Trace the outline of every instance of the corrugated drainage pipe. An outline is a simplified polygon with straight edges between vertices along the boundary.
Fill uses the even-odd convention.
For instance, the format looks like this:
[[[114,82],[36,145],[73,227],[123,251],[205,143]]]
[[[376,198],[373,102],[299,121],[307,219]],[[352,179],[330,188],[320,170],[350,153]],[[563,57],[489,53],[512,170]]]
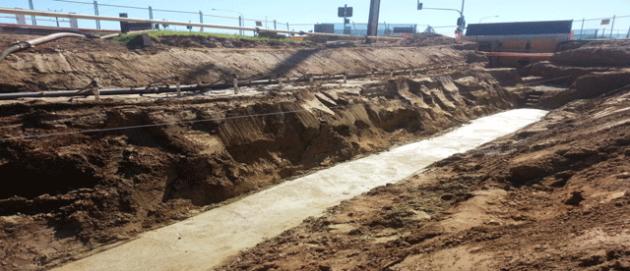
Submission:
[[[14,44],[8,48],[0,52],[0,62],[2,62],[6,56],[12,53],[33,47],[37,45],[55,40],[60,38],[67,37],[76,37],[85,38],[86,36],[82,34],[70,33],[56,33],[47,36],[24,42],[19,42]]]

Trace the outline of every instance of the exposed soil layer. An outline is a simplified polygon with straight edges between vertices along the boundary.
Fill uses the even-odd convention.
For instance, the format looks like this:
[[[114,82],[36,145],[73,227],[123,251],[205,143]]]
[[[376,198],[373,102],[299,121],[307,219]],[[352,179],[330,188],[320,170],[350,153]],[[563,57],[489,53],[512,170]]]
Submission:
[[[456,39],[442,35],[433,33],[417,33],[419,34],[414,34],[409,37],[400,40],[397,44],[407,46],[416,46],[420,47],[424,46],[445,45],[455,45],[464,44],[464,42],[456,40]]]
[[[429,76],[365,82],[357,81],[342,87],[317,85],[298,90],[225,98],[146,99],[124,101],[22,102],[0,104],[0,134],[7,137],[168,123],[183,121],[187,123],[19,140],[0,141],[0,172],[8,184],[0,194],[0,267],[9,270],[31,270],[44,269],[73,259],[104,245],[131,238],[139,233],[185,218],[234,198],[278,183],[287,178],[314,168],[325,167],[364,154],[380,151],[393,145],[423,138],[478,117],[514,107],[520,96],[504,90],[494,77],[481,68],[467,67]]]
[[[575,49],[559,52],[549,59],[550,62],[557,65],[566,66],[593,67],[630,67],[630,40],[607,40],[605,41],[593,41]]]
[[[81,89],[94,80],[103,88],[126,87],[144,87],[160,79],[178,75],[182,84],[214,83],[232,82],[234,74],[242,80],[284,77],[301,77],[312,74],[366,73],[374,70],[379,71],[447,65],[463,64],[476,54],[471,51],[455,50],[449,47],[365,47],[328,49],[324,47],[287,47],[250,49],[246,48],[212,48],[191,46],[183,48],[175,44],[183,42],[181,37],[160,38],[162,43],[169,45],[140,49],[128,49],[121,43],[113,41],[69,38],[56,41],[10,55],[0,64],[0,93],[26,91]],[[13,41],[10,34],[1,38],[7,44]],[[163,81],[172,85],[177,83],[173,80]],[[188,37],[191,41],[196,38]]]
[[[427,171],[400,183],[380,187],[331,209],[322,217],[305,220],[303,224],[236,256],[219,270],[630,270],[630,148],[630,91],[626,90],[587,100],[576,100],[553,111],[542,121],[477,149],[437,162]]]
[[[260,49],[271,48],[313,48],[318,46],[305,42],[294,42],[270,40],[232,39],[219,37],[188,35],[172,35],[170,36],[162,36],[150,37],[155,47],[146,49],[143,51],[158,51],[167,50],[171,47],[188,48],[256,48]],[[115,51],[123,52],[134,51],[134,46],[127,46],[124,42],[120,42],[112,39],[88,38],[63,38],[36,46],[25,51],[31,53],[52,53],[65,51],[76,52]],[[42,37],[35,35],[29,35],[7,34],[3,33],[0,37],[0,48],[4,49],[14,43],[20,41],[26,41]]]

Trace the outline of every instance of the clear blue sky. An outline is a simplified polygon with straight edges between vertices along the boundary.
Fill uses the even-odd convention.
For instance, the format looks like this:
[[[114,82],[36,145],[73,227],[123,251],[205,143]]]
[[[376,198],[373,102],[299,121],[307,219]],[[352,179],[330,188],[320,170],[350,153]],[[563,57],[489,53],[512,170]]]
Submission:
[[[200,10],[207,14],[225,16],[239,16],[235,13],[218,11],[212,11],[212,8],[239,11],[247,19],[271,20],[275,19],[284,24],[277,28],[286,29],[286,24],[340,23],[343,19],[337,18],[337,8],[346,4],[354,8],[354,16],[350,20],[357,23],[367,23],[370,0],[347,0],[343,1],[323,0],[269,0],[263,1],[225,0],[99,0],[99,4],[107,4],[146,7],[150,5],[155,9],[166,9],[198,12]],[[542,0],[515,1],[495,0],[467,0],[464,12],[468,23],[477,23],[482,17],[499,15],[499,18],[488,18],[483,22],[499,22],[583,19],[630,15],[630,0],[600,0],[596,1]],[[419,24],[418,30],[423,30],[427,24],[434,26],[454,26],[445,28],[436,28],[439,33],[452,34],[459,13],[446,11],[416,10],[417,0],[381,0],[380,22]],[[92,5],[59,2],[52,0],[33,0],[36,10],[60,10],[85,14],[94,14]],[[112,7],[100,7],[100,15],[117,16],[119,12],[128,12],[130,17],[148,18],[148,11],[116,8]],[[154,19],[166,19],[176,21],[199,21],[199,16],[154,11]],[[423,0],[424,7],[447,8],[461,9],[461,0]],[[28,8],[28,0],[0,0],[0,7],[11,7]],[[616,20],[615,32],[627,33],[630,26],[630,17]],[[238,20],[204,17],[204,23],[238,25]],[[599,21],[590,21],[585,24],[585,29],[601,29],[605,27],[608,34],[611,26],[601,26]],[[103,28],[117,29],[119,24],[111,22],[102,22]],[[94,28],[94,21],[80,21],[80,27]],[[312,26],[292,25],[290,29],[309,30]],[[581,21],[574,21],[574,29],[579,30],[581,26]],[[254,27],[254,22],[247,21],[247,26]],[[55,22],[42,22],[41,24],[51,25]],[[0,22],[8,22],[10,19],[2,18]],[[211,31],[226,33],[225,29]],[[89,2],[92,0],[75,0]],[[269,28],[274,27],[269,22]]]

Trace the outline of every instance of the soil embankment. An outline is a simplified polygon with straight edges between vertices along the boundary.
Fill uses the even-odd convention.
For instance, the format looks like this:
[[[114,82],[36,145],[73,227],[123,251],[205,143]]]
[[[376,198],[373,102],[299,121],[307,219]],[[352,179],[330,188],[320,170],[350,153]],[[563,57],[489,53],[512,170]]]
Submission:
[[[328,210],[323,217],[306,220],[301,225],[238,255],[218,270],[505,270],[630,270],[630,126],[630,90],[621,88],[616,90],[606,84],[618,84],[616,73],[606,74],[593,73],[579,78],[569,90],[588,88],[590,99],[561,104],[540,122],[474,150],[448,158],[433,165],[430,170],[397,184],[380,187]],[[599,85],[590,84],[591,80],[599,80]]]
[[[290,177],[366,154],[381,151],[396,144],[421,139],[476,118],[513,107],[518,103],[519,96],[504,90],[491,74],[477,66],[463,67],[472,53],[454,50],[447,47],[420,48],[349,48],[304,51],[296,49],[231,50],[217,49],[184,50],[176,48],[155,52],[147,50],[123,51],[63,51],[44,53],[20,52],[0,64],[9,73],[1,73],[2,91],[77,88],[96,78],[102,86],[129,86],[147,84],[153,80],[175,74],[206,82],[237,72],[245,77],[281,71],[285,74],[361,72],[377,69],[420,67],[440,65],[451,66],[406,78],[367,80],[296,86],[289,92],[276,87],[274,91],[226,97],[201,95],[180,99],[161,97],[103,99],[99,102],[79,99],[62,100],[6,102],[0,105],[0,133],[4,138],[46,134],[63,134],[49,137],[0,141],[0,173],[11,185],[0,192],[0,267],[12,270],[32,270],[43,269],[72,260],[104,245],[132,238],[138,234],[189,217],[239,196],[274,185]],[[62,133],[97,129],[90,133],[64,134]]]
[[[433,66],[461,64],[466,62],[468,55],[475,56],[472,51],[464,52],[452,49],[448,46],[436,47],[369,47],[329,49],[325,46],[283,44],[276,46],[257,48],[223,48],[160,46],[141,49],[129,49],[119,42],[68,38],[8,56],[0,65],[0,92],[35,91],[50,90],[81,89],[94,80],[103,88],[124,87],[143,87],[163,78],[178,76],[182,84],[231,82],[234,75],[243,80],[285,77],[300,77],[313,74],[367,73],[373,70],[384,71],[395,69],[418,68]],[[162,41],[179,42],[179,37]],[[176,81],[170,80],[164,82],[173,85]]]

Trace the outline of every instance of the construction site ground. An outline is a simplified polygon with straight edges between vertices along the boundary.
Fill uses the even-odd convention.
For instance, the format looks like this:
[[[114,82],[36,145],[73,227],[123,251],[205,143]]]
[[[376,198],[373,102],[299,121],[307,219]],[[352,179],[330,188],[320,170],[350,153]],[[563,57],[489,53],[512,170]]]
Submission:
[[[218,270],[630,270],[630,120],[630,69],[592,57],[597,43],[564,52],[561,58],[531,65],[517,74],[516,70],[485,68],[485,57],[464,44],[429,36],[381,46],[338,47],[312,44],[261,44],[261,48],[227,48],[179,45],[182,38],[158,40],[155,48],[134,49],[113,41],[85,40],[65,46],[66,40],[11,55],[0,64],[0,92],[78,89],[95,79],[102,87],[140,87],[169,76],[179,76],[184,84],[228,82],[234,74],[249,79],[316,74],[365,73],[398,69],[426,68],[410,75],[364,77],[343,82],[339,80],[242,88],[237,96],[230,89],[190,92],[179,98],[169,94],[103,96],[100,102],[88,97],[1,101],[0,114],[0,175],[7,186],[0,191],[0,270],[48,270],[133,240],[139,235],[194,216],[294,178],[407,143],[435,136],[469,121],[506,110],[527,107],[551,110],[541,122],[470,151],[449,157],[399,183],[379,187],[310,218],[298,226],[228,258]],[[563,62],[568,51],[583,57],[579,50],[593,60],[589,66]],[[549,88],[526,86],[533,81],[564,78]],[[624,53],[628,44],[616,44],[607,49]],[[1,46],[30,37],[5,37]]]

